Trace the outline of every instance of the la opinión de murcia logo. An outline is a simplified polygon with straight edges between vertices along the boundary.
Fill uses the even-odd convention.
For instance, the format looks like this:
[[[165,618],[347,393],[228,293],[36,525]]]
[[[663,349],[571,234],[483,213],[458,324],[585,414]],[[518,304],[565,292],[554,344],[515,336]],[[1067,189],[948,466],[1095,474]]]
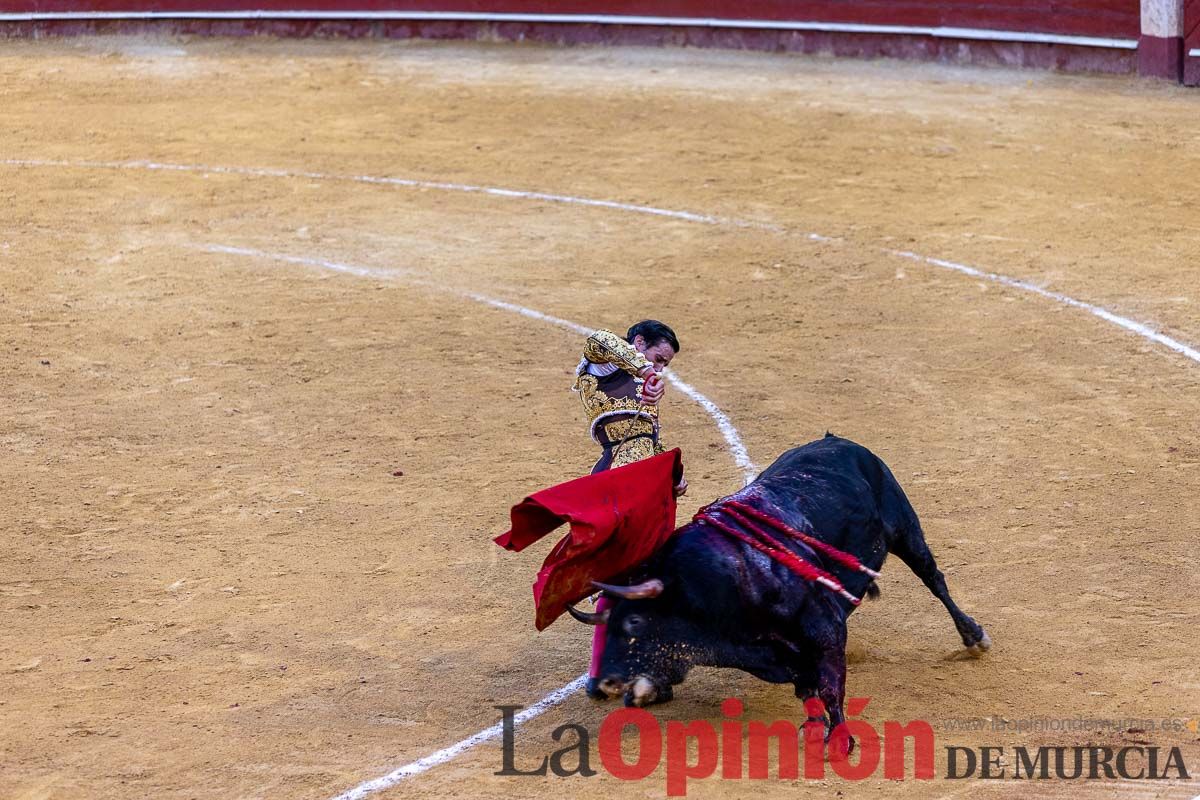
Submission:
[[[664,724],[643,708],[620,708],[606,715],[599,728],[596,748],[601,768],[614,778],[631,781],[645,780],[664,766],[667,796],[686,796],[690,780],[716,776],[723,780],[824,779],[828,771],[850,782],[871,778],[931,780],[935,778],[935,733],[928,721],[883,722],[881,731],[864,719],[849,719],[826,734],[823,703],[814,697],[804,701],[808,722],[742,720],[744,704],[732,697],[721,704],[722,720],[716,725],[707,720],[668,721]],[[1178,747],[1130,746],[1117,748],[1090,745],[1067,747],[946,747],[946,779],[1012,779],[1021,780],[1186,779],[1190,777]],[[533,777],[591,777],[599,773],[591,764],[591,733],[585,725],[570,722],[555,728],[550,737],[559,747],[539,759],[527,757],[517,764],[515,716],[522,706],[496,706],[502,713],[502,767],[495,775]],[[847,717],[860,717],[870,700],[866,698],[850,698],[847,703]]]

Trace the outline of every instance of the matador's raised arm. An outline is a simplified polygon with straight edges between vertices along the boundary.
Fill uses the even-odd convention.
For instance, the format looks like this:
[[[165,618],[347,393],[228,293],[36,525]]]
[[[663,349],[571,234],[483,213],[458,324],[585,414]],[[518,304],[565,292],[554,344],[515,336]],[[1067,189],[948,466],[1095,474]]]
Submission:
[[[587,338],[584,351],[585,358],[592,363],[605,364],[612,364],[636,377],[653,365],[629,343],[612,332],[605,330],[598,330]]]

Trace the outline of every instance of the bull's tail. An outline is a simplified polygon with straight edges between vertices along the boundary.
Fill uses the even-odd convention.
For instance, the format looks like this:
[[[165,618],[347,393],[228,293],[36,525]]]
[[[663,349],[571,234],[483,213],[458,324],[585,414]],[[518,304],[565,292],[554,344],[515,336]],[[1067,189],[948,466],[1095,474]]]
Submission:
[[[881,591],[876,582],[873,579],[867,586],[865,590],[865,598],[869,600],[877,600],[881,595]]]

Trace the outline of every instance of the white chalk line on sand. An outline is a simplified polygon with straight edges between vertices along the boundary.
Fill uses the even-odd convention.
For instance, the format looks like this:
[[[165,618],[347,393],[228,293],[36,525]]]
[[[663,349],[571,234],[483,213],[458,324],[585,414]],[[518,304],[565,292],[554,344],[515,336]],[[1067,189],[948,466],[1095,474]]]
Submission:
[[[248,257],[313,267],[343,274],[388,281],[399,281],[447,293],[554,325],[585,336],[595,329],[526,307],[476,292],[455,290],[422,277],[412,270],[376,268],[317,258],[297,256],[218,244],[192,246],[207,253]],[[404,780],[453,759],[463,752],[501,735],[502,723],[493,726],[418,760],[402,766],[380,777],[363,783],[337,796],[332,800],[357,800],[392,787]],[[735,462],[742,471],[744,481],[747,485],[759,471],[750,459],[743,441],[727,415],[707,397],[672,373],[667,373],[668,380],[707,412],[713,419],[725,440]],[[551,693],[514,717],[514,728],[564,701],[583,686],[588,676],[584,675]]]
[[[176,172],[226,174],[255,177],[293,178],[353,182],[447,191],[480,193],[492,196],[571,204],[645,214],[710,225],[763,229],[779,233],[790,233],[785,227],[767,223],[731,219],[691,212],[563,195],[473,185],[365,175],[339,175],[316,172],[279,169],[182,164],[147,161],[80,161],[41,159],[2,159],[0,165],[16,167],[51,167],[85,169],[170,171]],[[1009,287],[1033,293],[1062,304],[1082,310],[1169,349],[1200,364],[1200,350],[1163,333],[1146,324],[1122,316],[1100,306],[1045,289],[1033,283],[950,261],[887,248],[878,248],[880,252],[999,283]],[[835,238],[816,233],[801,234],[812,241],[825,242]],[[716,418],[723,434],[732,427],[723,413]],[[691,397],[694,390],[678,381],[679,388]]]
[[[391,788],[406,778],[414,776],[453,759],[463,752],[502,735],[504,723],[498,723],[469,737],[418,760],[400,767],[380,777],[363,783],[337,796],[331,800],[360,800],[371,794]],[[514,715],[513,720],[514,728],[563,702],[584,686],[587,679],[586,673],[551,693],[533,705]]]
[[[668,381],[701,407],[712,418],[723,437],[736,464],[743,472],[744,483],[749,484],[759,472],[758,467],[753,463],[739,434],[729,417],[711,400],[692,386],[681,379],[672,371],[667,371],[666,376]],[[587,336],[593,330],[579,324],[549,316],[535,310],[471,292],[465,292],[463,296],[491,306],[549,322]]]
[[[482,194],[492,196],[585,206],[656,216],[703,224],[782,231],[779,227],[772,224],[707,215],[687,211],[576,196],[478,185],[383,176],[334,174],[300,170],[169,163],[150,161],[74,161],[43,159],[2,159],[0,164],[13,167],[51,167],[108,170],[137,170],[229,175],[275,178],[295,178],[323,181],[349,182],[453,192]]]
[[[955,271],[1040,295],[1065,305],[1083,310],[1102,319],[1168,348],[1200,364],[1200,351],[1158,331],[1149,326],[1116,314],[1102,307],[1072,298],[1064,294],[1048,290],[1028,281],[982,270],[955,262],[924,256],[907,251],[887,250],[892,255]]]
[[[483,304],[548,323],[585,336],[595,330],[575,322],[550,315],[537,310],[472,291],[456,290],[438,283],[411,270],[374,268],[317,258],[295,256],[227,245],[209,244],[194,247],[205,252],[257,258],[314,267],[344,274],[383,280],[398,280],[425,288],[448,293]],[[738,431],[726,413],[710,399],[669,370],[666,375],[668,381],[701,407],[713,420],[725,440],[731,456],[743,474],[744,483],[749,483],[758,473],[758,467],[751,459]]]

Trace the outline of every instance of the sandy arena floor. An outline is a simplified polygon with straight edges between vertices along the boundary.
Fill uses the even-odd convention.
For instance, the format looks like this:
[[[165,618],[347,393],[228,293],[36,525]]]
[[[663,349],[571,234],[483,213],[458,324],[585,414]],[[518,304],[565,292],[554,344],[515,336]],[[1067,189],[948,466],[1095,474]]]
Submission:
[[[528,586],[544,551],[504,555],[490,541],[524,493],[586,471],[595,457],[568,386],[581,343],[577,334],[464,297],[472,291],[596,327],[657,315],[681,332],[678,374],[726,410],[758,465],[828,429],[866,444],[888,461],[913,500],[958,601],[988,628],[997,647],[982,661],[946,661],[958,642],[946,613],[897,560],[884,571],[884,598],[853,617],[850,694],[870,697],[869,721],[931,719],[942,745],[1149,743],[1180,747],[1200,771],[1200,732],[984,733],[949,732],[945,719],[1059,717],[1199,718],[1200,364],[1095,316],[1035,294],[887,252],[899,249],[1002,273],[1148,323],[1193,347],[1200,343],[1200,93],[1131,80],[709,52],[379,43],[96,39],[4,44],[0,51],[0,393],[0,493],[0,796],[8,798],[327,798],[491,726],[499,703],[529,705],[583,672],[589,631],[567,621],[535,634]],[[499,778],[500,750],[493,741],[378,797],[662,797],[662,772],[639,785],[607,778]],[[674,389],[664,409],[665,441],[683,447],[692,485],[683,513],[739,486],[742,474],[709,415]],[[729,672],[699,671],[659,713],[663,719],[719,718],[718,700],[737,694],[753,719],[798,718],[791,691]],[[1046,784],[939,780],[901,786],[906,797],[1194,797],[1200,783]],[[694,783],[689,797],[879,797],[896,786],[828,782]],[[698,213],[699,221],[575,203],[335,178],[385,176],[567,195]],[[520,729],[521,759],[550,751],[550,730],[570,719],[595,730],[608,707],[577,695]],[[281,172],[146,169],[139,161]]]

